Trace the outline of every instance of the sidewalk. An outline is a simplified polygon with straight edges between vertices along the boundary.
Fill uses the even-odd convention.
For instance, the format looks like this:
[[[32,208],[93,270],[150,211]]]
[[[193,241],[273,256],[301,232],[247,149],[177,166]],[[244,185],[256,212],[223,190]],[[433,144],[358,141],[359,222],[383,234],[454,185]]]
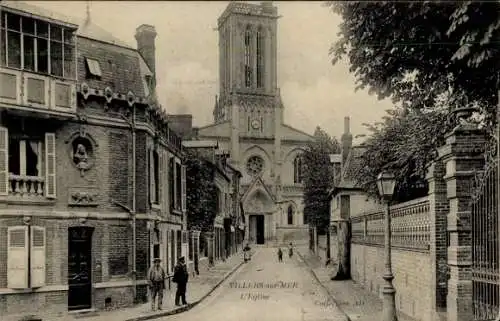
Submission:
[[[206,272],[201,273],[195,277],[191,276],[187,287],[186,298],[189,304],[186,306],[176,307],[174,303],[175,299],[175,284],[164,292],[163,305],[163,310],[159,311],[151,311],[151,305],[149,302],[132,307],[117,310],[107,311],[100,311],[86,315],[70,315],[50,320],[57,321],[73,321],[77,320],[84,321],[106,321],[110,320],[131,321],[147,320],[180,313],[188,310],[192,308],[209,295],[225,280],[239,268],[243,264],[242,253],[238,252],[230,257],[224,262],[218,262]]]
[[[330,295],[338,307],[353,321],[366,321],[381,320],[382,316],[382,299],[364,289],[362,287],[351,280],[341,281],[332,281],[331,278],[333,270],[332,265],[325,267],[324,262],[321,262],[317,256],[306,247],[296,248],[299,255],[309,267],[320,283]],[[399,321],[409,321],[411,320],[402,315],[398,315]]]

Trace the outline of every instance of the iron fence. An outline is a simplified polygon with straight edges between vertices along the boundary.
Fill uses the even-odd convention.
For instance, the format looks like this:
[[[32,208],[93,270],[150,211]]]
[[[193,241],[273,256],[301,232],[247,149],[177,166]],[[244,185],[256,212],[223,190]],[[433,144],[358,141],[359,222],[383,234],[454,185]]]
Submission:
[[[484,172],[477,175],[473,185],[472,198],[472,218],[471,222],[472,234],[472,291],[474,320],[482,321],[493,320],[497,317],[499,310],[499,274],[498,223],[498,155],[490,155],[487,160],[487,164]]]

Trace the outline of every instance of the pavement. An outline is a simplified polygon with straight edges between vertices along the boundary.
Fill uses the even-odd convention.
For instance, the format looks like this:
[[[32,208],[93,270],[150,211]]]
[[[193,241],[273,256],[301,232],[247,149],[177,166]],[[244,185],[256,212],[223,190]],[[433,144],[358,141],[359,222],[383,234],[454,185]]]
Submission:
[[[297,249],[298,254],[306,263],[316,278],[330,295],[331,299],[336,303],[337,307],[353,321],[370,321],[382,319],[382,299],[366,290],[356,283],[351,280],[339,281],[332,281],[331,278],[334,270],[332,265],[327,266],[307,247],[301,247]],[[398,314],[398,320],[403,321],[410,321],[413,320],[404,315]]]
[[[133,307],[116,310],[92,312],[88,314],[65,315],[64,317],[50,317],[50,321],[134,321],[154,319],[184,312],[191,309],[203,300],[219,286],[226,279],[236,272],[243,264],[243,256],[240,251],[224,261],[219,261],[207,271],[203,272],[196,276],[191,276],[187,286],[186,298],[189,305],[178,307],[175,306],[175,284],[172,284],[171,290],[166,290],[164,294],[163,303],[163,310],[159,311],[151,311],[151,306],[150,302],[138,305]]]
[[[252,259],[225,281],[220,287],[194,308],[184,313],[158,319],[164,321],[200,321],[210,320],[231,321],[235,320],[242,321],[348,321],[346,315],[339,310],[328,294],[318,282],[304,261],[297,254],[290,258],[285,254],[282,262],[278,262],[276,248],[268,247],[257,247]]]

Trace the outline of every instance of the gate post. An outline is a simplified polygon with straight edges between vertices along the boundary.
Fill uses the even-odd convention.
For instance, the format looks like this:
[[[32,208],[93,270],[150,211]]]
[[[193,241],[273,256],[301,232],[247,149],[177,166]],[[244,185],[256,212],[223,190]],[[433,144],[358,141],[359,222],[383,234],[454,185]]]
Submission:
[[[447,246],[447,217],[449,210],[449,206],[447,196],[447,185],[444,179],[445,171],[445,167],[442,161],[436,160],[428,167],[426,177],[429,187],[428,197],[429,201],[430,225],[430,253],[432,277],[431,280],[432,287],[431,292],[431,310],[426,320],[437,320],[438,316],[436,312],[444,310],[446,308],[448,277]]]
[[[447,256],[449,272],[447,303],[447,319],[455,321],[469,321],[473,319],[472,299],[472,275],[471,271],[472,263],[471,218],[471,185],[475,170],[482,170],[484,165],[484,152],[487,139],[486,132],[474,125],[463,120],[473,112],[466,108],[457,110],[456,116],[462,118],[460,124],[450,133],[445,136],[446,144],[439,149],[439,155],[446,168],[445,179],[447,186],[447,196],[449,207],[449,211],[447,219],[448,243],[448,249]]]

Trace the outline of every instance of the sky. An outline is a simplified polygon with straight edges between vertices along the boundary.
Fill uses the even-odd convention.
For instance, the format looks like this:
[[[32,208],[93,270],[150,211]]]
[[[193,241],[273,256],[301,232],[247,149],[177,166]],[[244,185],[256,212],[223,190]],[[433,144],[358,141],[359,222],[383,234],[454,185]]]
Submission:
[[[225,1],[194,1],[190,2],[158,1],[30,1],[30,3],[76,19],[84,19],[89,5],[91,18],[94,23],[110,32],[116,37],[136,48],[135,29],[143,23],[154,25],[158,34],[156,41],[157,90],[160,102],[169,114],[182,113],[192,113],[195,127],[212,123],[215,97],[218,93],[218,50],[217,19],[229,2]],[[379,121],[387,109],[393,108],[393,104],[388,100],[379,101],[376,96],[371,96],[365,91],[355,91],[355,81],[346,61],[333,66],[329,54],[330,47],[337,38],[341,18],[319,2],[287,2],[275,1],[280,17],[278,24],[278,81],[285,110],[284,120],[286,124],[311,134],[318,125],[333,136],[340,138],[343,131],[343,118],[348,115],[351,119],[351,133],[355,135],[368,133],[362,124]]]

